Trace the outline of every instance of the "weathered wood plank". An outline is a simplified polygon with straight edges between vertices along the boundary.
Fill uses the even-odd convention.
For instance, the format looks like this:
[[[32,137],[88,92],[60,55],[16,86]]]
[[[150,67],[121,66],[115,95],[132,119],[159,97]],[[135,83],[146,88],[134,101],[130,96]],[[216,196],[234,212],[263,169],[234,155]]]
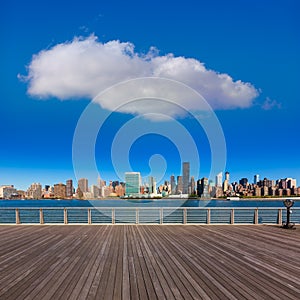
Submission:
[[[82,225],[53,226],[49,225],[35,226],[28,225],[16,226],[4,226],[0,227],[0,299],[10,300],[23,299],[125,299],[275,299],[300,299],[300,230],[284,230],[276,226],[220,225],[187,226],[151,225]]]
[[[142,255],[138,245],[138,240],[136,236],[136,227],[133,226],[129,228],[132,230],[131,233],[132,239],[131,237],[132,248],[133,260],[135,272],[137,287],[138,291],[139,299],[146,299],[148,298],[144,278],[141,265],[140,264],[140,258]]]
[[[125,227],[124,232],[123,251],[123,256],[122,260],[123,264],[122,269],[122,298],[125,299],[130,299],[130,284],[129,277],[128,258],[128,235],[129,235],[128,231],[128,227]]]
[[[99,286],[102,276],[106,276],[106,274],[104,274],[104,267],[107,261],[111,247],[112,247],[112,242],[114,238],[113,231],[113,227],[108,225],[107,240],[100,251],[99,255],[101,259],[99,260],[98,261],[97,270],[92,282],[89,292],[87,296],[87,299],[96,299],[98,286]]]
[[[101,235],[99,236],[95,235],[95,241],[98,246],[93,248],[95,248],[94,259],[90,259],[90,264],[87,266],[80,279],[77,285],[77,291],[75,288],[70,297],[71,298],[76,299],[76,295],[78,295],[78,299],[82,300],[86,299],[93,283],[93,281],[95,277],[99,266],[101,261],[103,258],[103,253],[102,249],[105,249],[107,246],[109,238],[108,230],[109,226],[103,227],[101,225]],[[79,294],[78,291],[80,288],[81,288],[81,290]]]

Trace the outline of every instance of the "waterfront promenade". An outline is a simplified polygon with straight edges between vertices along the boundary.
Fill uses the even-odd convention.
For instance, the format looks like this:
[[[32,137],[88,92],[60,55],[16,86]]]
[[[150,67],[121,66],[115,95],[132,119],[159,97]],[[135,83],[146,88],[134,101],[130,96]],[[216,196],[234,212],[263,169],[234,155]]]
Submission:
[[[73,299],[226,299],[300,299],[300,227],[295,230],[285,230],[274,225],[172,225],[98,225],[43,225],[39,226],[23,225],[2,225],[0,229],[0,299]]]

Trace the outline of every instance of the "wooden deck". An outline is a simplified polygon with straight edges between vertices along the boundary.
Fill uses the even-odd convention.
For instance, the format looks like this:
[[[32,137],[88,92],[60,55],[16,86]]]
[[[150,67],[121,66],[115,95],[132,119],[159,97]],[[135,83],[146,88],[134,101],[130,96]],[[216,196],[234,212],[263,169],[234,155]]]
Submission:
[[[182,225],[170,226],[149,225],[91,226],[50,226],[0,226],[0,299],[40,299],[155,299],[295,299],[300,300],[300,227],[295,230],[285,230],[275,226],[233,226],[229,225],[219,226],[186,226]]]

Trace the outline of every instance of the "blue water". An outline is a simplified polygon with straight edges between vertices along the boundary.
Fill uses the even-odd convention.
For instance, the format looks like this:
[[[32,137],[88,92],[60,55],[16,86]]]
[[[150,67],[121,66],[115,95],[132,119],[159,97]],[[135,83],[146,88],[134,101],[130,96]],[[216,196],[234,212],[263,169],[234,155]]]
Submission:
[[[49,207],[180,207],[234,207],[265,207],[284,208],[284,203],[280,200],[242,200],[238,201],[216,200],[192,200],[180,199],[158,200],[96,200],[90,201],[73,199],[75,200],[0,200],[0,207],[22,208],[23,207],[38,207],[42,208]],[[300,207],[300,200],[296,200],[293,207]]]
[[[92,201],[82,200],[0,200],[0,224],[15,224],[17,220],[15,208],[19,208],[18,214],[20,223],[25,224],[40,223],[40,213],[39,208],[43,208],[43,219],[45,224],[64,224],[65,219],[64,210],[59,208],[67,208],[67,223],[72,224],[79,223],[88,224],[88,215],[90,214],[92,224],[97,224],[106,223],[111,224],[113,219],[117,223],[126,223],[135,224],[137,220],[141,224],[153,223],[158,224],[161,222],[165,224],[172,223],[182,224],[184,219],[183,210],[178,207],[201,208],[186,210],[186,222],[190,223],[203,224],[207,223],[207,212],[205,208],[212,208],[210,212],[210,223],[230,224],[231,220],[231,208],[236,208],[234,213],[234,220],[235,224],[243,223],[248,224],[253,224],[255,215],[255,208],[259,208],[258,215],[258,223],[263,224],[278,224],[278,208],[284,209],[284,205],[282,201],[266,200],[255,201],[251,200],[230,201],[216,200],[207,201],[199,200],[173,199],[146,200],[96,200]],[[291,218],[291,222],[300,224],[300,199],[294,203],[294,208]],[[137,218],[137,212],[135,208],[139,208],[138,219]],[[87,210],[96,206],[98,209]],[[239,211],[237,208],[246,208]],[[284,212],[283,219],[287,216]]]

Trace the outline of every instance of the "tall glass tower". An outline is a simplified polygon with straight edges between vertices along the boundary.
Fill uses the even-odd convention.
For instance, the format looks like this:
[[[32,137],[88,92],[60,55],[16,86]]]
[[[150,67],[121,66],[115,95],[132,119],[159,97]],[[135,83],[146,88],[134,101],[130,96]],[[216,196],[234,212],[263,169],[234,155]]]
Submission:
[[[156,183],[154,177],[150,176],[149,177],[149,194],[156,194]]]
[[[221,172],[217,174],[216,177],[216,186],[218,187],[222,187],[222,183],[223,173]]]
[[[189,192],[190,173],[190,163],[188,162],[183,162],[182,166],[183,172],[183,178],[182,176],[183,186],[182,193],[184,194],[188,194]]]
[[[139,196],[140,194],[141,181],[141,177],[139,172],[126,172],[125,175],[125,183],[126,181],[125,188],[125,194],[128,196]]]

